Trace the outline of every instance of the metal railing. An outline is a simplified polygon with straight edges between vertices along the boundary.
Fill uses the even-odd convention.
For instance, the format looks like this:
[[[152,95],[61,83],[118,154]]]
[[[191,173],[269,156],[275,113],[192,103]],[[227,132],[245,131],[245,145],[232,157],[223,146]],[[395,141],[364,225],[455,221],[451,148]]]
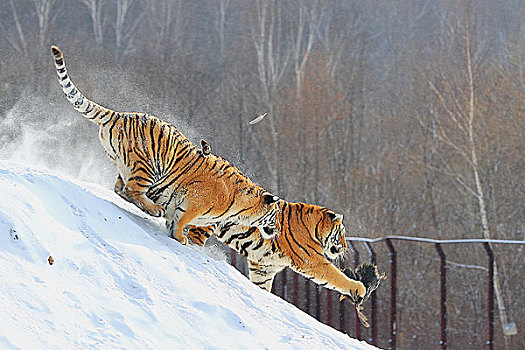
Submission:
[[[390,282],[390,303],[389,336],[388,343],[389,349],[396,349],[396,337],[398,333],[397,314],[398,307],[397,294],[397,286],[398,252],[393,242],[410,242],[426,244],[433,244],[439,258],[440,290],[439,312],[440,316],[440,340],[439,345],[441,349],[447,349],[448,344],[447,313],[447,264],[446,255],[443,249],[443,245],[473,244],[482,244],[487,257],[487,268],[482,270],[487,271],[487,332],[485,345],[487,349],[494,349],[494,254],[491,246],[495,244],[504,244],[525,245],[525,241],[509,240],[464,239],[441,240],[403,236],[389,236],[372,239],[353,237],[346,239],[353,253],[353,265],[358,266],[361,261],[360,251],[356,248],[357,243],[362,243],[371,263],[377,264],[377,255],[374,246],[379,243],[385,243],[388,253],[390,268],[387,281],[383,282],[380,287],[381,290],[384,283]],[[354,308],[348,308],[344,303],[340,303],[339,314],[334,313],[332,304],[328,300],[338,299],[334,292],[328,289],[326,299],[322,298],[323,288],[316,285],[309,281],[305,281],[303,287],[298,287],[299,274],[294,273],[290,274],[285,270],[276,277],[274,284],[274,293],[303,309],[307,313],[321,321],[335,328],[335,322],[339,323],[339,330],[346,331],[347,327],[348,315],[355,313],[355,330],[352,336],[358,339],[362,340],[362,328]],[[378,297],[374,291],[367,303],[370,307],[369,323],[370,327],[370,336],[367,340],[374,345],[378,345],[378,329],[379,319],[377,314]],[[246,264],[241,256],[232,250],[231,263],[247,276]],[[322,311],[326,314],[323,321],[321,316]],[[304,293],[303,297],[299,298],[299,293]],[[314,297],[310,297],[313,291]],[[383,329],[382,334],[386,334]]]
[[[440,333],[441,334],[440,345],[441,349],[447,349],[448,342],[447,335],[447,319],[446,268],[447,264],[446,257],[441,245],[454,244],[483,244],[488,259],[487,294],[487,336],[486,345],[488,349],[494,349],[494,254],[491,245],[496,244],[512,244],[525,245],[525,241],[505,240],[469,239],[439,240],[434,239],[400,236],[388,236],[374,239],[352,237],[347,239],[355,254],[357,251],[354,242],[363,242],[370,255],[370,262],[376,264],[376,255],[371,245],[375,243],[385,242],[389,251],[390,259],[390,319],[389,323],[390,327],[390,337],[389,341],[390,349],[396,349],[397,319],[397,252],[392,241],[408,241],[421,243],[434,244],[440,260]],[[377,345],[377,314],[376,299],[377,297],[374,292],[371,297],[371,336],[370,340],[372,344]],[[356,265],[358,264],[359,254],[354,255]],[[359,339],[361,334],[356,330],[356,334]],[[356,327],[360,326],[356,322]]]

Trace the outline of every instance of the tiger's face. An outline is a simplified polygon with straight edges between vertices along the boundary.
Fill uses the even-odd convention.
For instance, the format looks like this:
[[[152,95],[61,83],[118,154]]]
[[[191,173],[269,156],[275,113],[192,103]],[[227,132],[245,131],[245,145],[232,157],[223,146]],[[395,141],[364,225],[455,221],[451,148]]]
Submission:
[[[331,212],[327,212],[325,221],[326,221],[325,227],[321,238],[323,246],[323,251],[326,256],[331,259],[335,259],[343,255],[347,247],[347,244],[345,238],[345,228],[342,222],[343,220],[343,215]]]

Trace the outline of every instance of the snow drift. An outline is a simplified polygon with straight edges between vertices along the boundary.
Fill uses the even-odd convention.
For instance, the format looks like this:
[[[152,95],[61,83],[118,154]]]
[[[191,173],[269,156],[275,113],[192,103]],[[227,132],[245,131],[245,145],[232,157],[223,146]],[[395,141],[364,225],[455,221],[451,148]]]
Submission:
[[[183,246],[169,238],[161,220],[149,217],[108,190],[97,185],[75,182],[44,171],[26,169],[0,160],[0,348],[15,349],[51,348],[56,349],[102,348],[151,349],[276,349],[289,348],[304,349],[376,349],[366,343],[357,341],[317,321],[283,300],[258,288],[224,261],[215,261],[197,248]]]

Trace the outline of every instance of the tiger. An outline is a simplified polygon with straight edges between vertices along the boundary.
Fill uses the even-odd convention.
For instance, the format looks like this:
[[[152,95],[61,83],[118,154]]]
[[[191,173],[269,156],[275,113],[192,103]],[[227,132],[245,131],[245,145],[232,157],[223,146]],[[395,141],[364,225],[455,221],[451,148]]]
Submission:
[[[257,227],[262,237],[269,239],[277,233],[275,226],[279,197],[272,194],[253,182],[230,162],[212,153],[206,141],[202,142],[203,150],[199,149],[173,125],[153,115],[137,112],[119,112],[106,108],[86,98],[73,83],[68,74],[62,52],[58,47],[53,45],[51,49],[60,85],[68,100],[79,113],[99,125],[99,137],[106,153],[118,170],[118,174],[114,189],[117,194],[152,216],[165,218],[170,236],[186,246],[188,240],[184,233],[184,228],[188,225],[203,226],[215,225],[223,221]]]
[[[293,203],[280,199],[279,204],[279,214],[277,218],[277,226],[279,233],[271,239],[264,238],[255,227],[250,227],[236,224],[232,222],[224,222],[217,226],[203,227],[188,227],[188,236],[190,243],[203,246],[211,235],[215,235],[218,239],[247,258],[249,267],[249,279],[256,285],[267,291],[271,291],[275,275],[286,267],[291,269],[318,284],[327,288],[335,290],[344,295],[357,295],[362,298],[366,294],[366,289],[362,282],[351,279],[330,262],[328,258],[333,260],[342,256],[347,248],[343,216],[321,206],[303,203]]]

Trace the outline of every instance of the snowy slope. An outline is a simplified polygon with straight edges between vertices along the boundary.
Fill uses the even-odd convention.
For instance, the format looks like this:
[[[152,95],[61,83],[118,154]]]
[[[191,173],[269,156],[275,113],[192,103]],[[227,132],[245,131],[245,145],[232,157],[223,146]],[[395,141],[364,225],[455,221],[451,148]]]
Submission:
[[[370,345],[352,339],[320,323],[289,304],[257,287],[224,261],[215,261],[196,248],[182,246],[168,237],[161,220],[149,217],[108,190],[96,185],[77,183],[43,171],[29,170],[0,160],[0,349],[83,349],[88,348],[169,349],[373,349]],[[52,266],[47,261],[51,255],[54,261]]]

